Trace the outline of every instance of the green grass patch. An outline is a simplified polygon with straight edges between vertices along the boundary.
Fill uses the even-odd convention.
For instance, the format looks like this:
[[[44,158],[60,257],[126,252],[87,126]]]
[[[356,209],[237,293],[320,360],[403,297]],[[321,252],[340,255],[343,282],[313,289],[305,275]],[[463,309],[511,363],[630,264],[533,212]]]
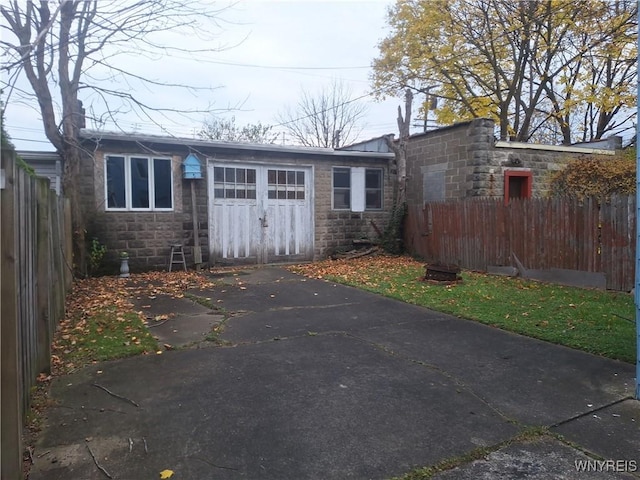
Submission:
[[[144,353],[156,352],[158,346],[156,341],[138,315],[132,312],[124,313],[119,313],[113,308],[105,308],[88,318],[84,323],[83,327],[72,330],[68,335],[63,335],[61,341],[65,356],[65,361],[77,367],[96,361],[96,362],[132,356]]]
[[[424,266],[416,262],[409,262],[405,259],[392,266],[389,261],[379,262],[372,261],[359,263],[357,269],[351,269],[344,274],[338,273],[324,274],[324,278],[464,318],[474,320],[506,330],[631,363],[636,362],[635,310],[633,297],[629,294],[578,288],[470,272],[462,272],[463,282],[451,285],[439,285],[423,281]]]

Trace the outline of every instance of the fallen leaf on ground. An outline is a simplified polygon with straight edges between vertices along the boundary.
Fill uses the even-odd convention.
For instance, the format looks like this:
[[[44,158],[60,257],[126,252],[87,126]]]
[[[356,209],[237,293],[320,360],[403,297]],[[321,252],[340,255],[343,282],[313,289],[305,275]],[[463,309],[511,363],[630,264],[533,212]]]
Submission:
[[[85,338],[89,335],[89,320],[105,309],[113,310],[119,323],[128,323],[127,314],[134,313],[144,322],[146,318],[143,310],[134,310],[133,300],[143,298],[155,299],[159,294],[181,299],[187,289],[210,289],[216,285],[206,273],[189,271],[190,272],[152,272],[133,274],[125,281],[117,277],[101,277],[76,280],[66,300],[65,317],[59,324],[52,343],[52,370],[54,375],[67,373],[72,369],[80,366],[68,361],[68,356],[76,349],[80,339]],[[109,325],[98,325],[97,333],[108,332]],[[171,315],[159,315],[155,321],[169,319]],[[130,340],[137,345],[140,340],[137,336]],[[142,307],[142,309],[151,308],[149,304]]]

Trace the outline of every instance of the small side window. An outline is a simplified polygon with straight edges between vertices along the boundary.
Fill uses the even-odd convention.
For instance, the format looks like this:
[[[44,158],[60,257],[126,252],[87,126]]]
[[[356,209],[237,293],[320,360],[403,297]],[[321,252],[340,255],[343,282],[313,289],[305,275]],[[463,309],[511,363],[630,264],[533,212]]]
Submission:
[[[532,172],[523,170],[506,170],[504,177],[504,202],[506,206],[512,198],[530,198],[532,194]]]
[[[365,175],[365,181],[366,209],[382,209],[383,188],[382,187],[382,170],[378,169],[367,169]]]
[[[333,172],[333,209],[349,209],[351,205],[351,187],[350,168],[346,167],[334,167]]]

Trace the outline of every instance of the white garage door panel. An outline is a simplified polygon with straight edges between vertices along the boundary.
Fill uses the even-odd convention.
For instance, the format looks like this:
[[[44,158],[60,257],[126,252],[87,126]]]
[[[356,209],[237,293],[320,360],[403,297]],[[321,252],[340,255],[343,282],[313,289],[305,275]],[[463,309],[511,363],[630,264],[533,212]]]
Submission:
[[[270,250],[274,256],[307,256],[312,243],[310,223],[310,217],[306,204],[293,204],[278,203],[270,206],[268,212],[268,217],[271,223],[275,228],[269,228],[270,236],[268,242],[274,247]]]
[[[248,205],[215,205],[216,213],[216,228],[211,231],[212,237],[218,256],[224,259],[245,258],[252,256],[252,252],[259,243],[259,239],[251,236],[248,227],[248,222],[240,221],[236,221],[239,219],[253,217],[257,216],[257,207]]]
[[[209,236],[212,261],[262,263],[313,259],[313,249],[312,184],[312,169],[308,167],[249,165],[226,163],[209,163]],[[255,198],[246,198],[251,188],[255,188]],[[255,179],[249,180],[249,171],[255,172]]]

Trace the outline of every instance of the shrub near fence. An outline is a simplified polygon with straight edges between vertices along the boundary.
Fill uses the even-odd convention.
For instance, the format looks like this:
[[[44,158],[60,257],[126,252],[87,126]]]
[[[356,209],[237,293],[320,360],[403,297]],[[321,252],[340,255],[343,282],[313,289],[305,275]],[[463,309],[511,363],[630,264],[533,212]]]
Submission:
[[[3,150],[1,162],[2,174],[0,194],[0,263],[1,283],[0,310],[1,374],[0,381],[1,419],[1,479],[22,478],[22,443],[21,432],[25,414],[29,406],[31,388],[36,382],[37,374],[50,371],[51,342],[55,326],[64,314],[65,295],[70,287],[72,278],[67,263],[71,249],[70,204],[50,189],[48,180],[34,178],[17,166],[15,153]]]
[[[507,206],[501,199],[470,199],[458,201],[429,203],[423,206],[410,206],[405,227],[405,241],[409,253],[419,256],[430,262],[455,263],[465,269],[485,271],[489,265],[513,265],[512,251],[527,269],[541,269],[556,268],[605,273],[609,290],[630,291],[634,286],[635,228],[635,196],[623,196],[601,203],[594,199],[581,201],[569,198],[554,198],[512,199]]]

